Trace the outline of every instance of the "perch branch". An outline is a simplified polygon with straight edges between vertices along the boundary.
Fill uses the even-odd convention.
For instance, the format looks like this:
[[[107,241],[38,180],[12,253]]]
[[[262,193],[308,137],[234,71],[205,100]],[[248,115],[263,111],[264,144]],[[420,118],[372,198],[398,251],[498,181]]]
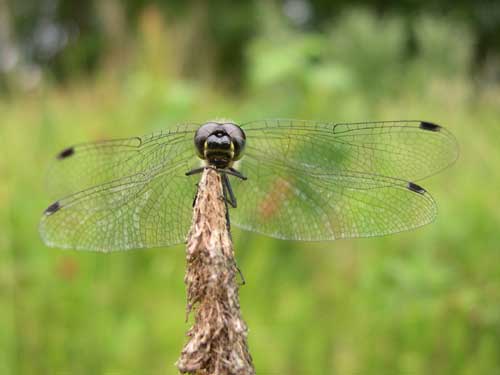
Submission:
[[[248,375],[255,374],[247,343],[247,327],[241,315],[238,294],[239,288],[236,277],[238,271],[234,257],[233,245],[226,221],[226,207],[223,197],[221,177],[215,170],[208,168],[203,172],[198,188],[198,193],[194,207],[192,224],[187,241],[187,268],[185,278],[187,290],[187,314],[195,313],[194,324],[187,333],[188,339],[176,364],[180,372],[196,375]]]

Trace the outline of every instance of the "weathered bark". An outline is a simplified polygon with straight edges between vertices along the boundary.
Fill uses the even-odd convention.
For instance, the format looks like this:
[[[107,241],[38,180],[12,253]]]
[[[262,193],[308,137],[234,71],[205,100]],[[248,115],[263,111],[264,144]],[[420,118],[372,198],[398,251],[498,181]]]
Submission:
[[[233,246],[230,234],[226,224],[226,207],[222,197],[223,193],[220,175],[214,169],[206,168],[202,175],[194,208],[192,224],[187,240],[187,268],[185,279],[187,290],[187,313],[195,312],[194,324],[187,333],[189,339],[182,351],[181,356],[176,364],[181,373],[212,375],[242,375],[255,374],[247,343],[247,327],[241,316],[238,294],[239,288],[236,277],[238,271],[234,258]]]

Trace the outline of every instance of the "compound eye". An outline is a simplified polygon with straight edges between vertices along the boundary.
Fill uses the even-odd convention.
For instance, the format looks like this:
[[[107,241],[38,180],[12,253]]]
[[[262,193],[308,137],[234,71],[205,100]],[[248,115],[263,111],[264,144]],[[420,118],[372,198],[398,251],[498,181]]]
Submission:
[[[194,137],[194,141],[197,153],[200,158],[204,159],[204,148],[205,142],[209,136],[221,128],[220,124],[213,122],[209,122],[201,126],[196,132]]]
[[[241,138],[245,139],[247,137],[246,136],[242,129],[237,125],[233,123],[223,123],[222,126],[228,135],[232,138]]]
[[[243,130],[237,125],[233,123],[226,123],[222,125],[225,130],[230,137],[234,147],[234,155],[233,159],[236,160],[240,159],[243,155],[244,150],[246,141],[246,136]]]

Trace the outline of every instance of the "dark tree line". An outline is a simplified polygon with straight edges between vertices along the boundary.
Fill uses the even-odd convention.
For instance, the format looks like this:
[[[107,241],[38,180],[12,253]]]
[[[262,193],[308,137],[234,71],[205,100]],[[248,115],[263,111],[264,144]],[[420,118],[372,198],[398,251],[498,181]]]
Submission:
[[[1,43],[9,43],[16,46],[20,55],[28,62],[42,66],[61,82],[74,74],[85,74],[93,72],[117,38],[109,37],[114,19],[106,18],[106,13],[120,13],[122,26],[117,32],[126,34],[122,40],[135,33],[140,16],[147,6],[154,5],[168,17],[181,21],[198,12],[196,21],[203,32],[204,41],[209,43],[214,57],[213,72],[216,76],[222,72],[238,85],[244,79],[245,51],[248,43],[259,30],[259,0],[237,1],[227,0],[193,1],[173,0],[166,1],[152,0],[43,0],[37,1],[23,0],[0,0],[0,12],[6,13],[3,18],[8,20],[8,24],[0,28],[0,53],[2,49]],[[289,22],[294,27],[320,31],[327,27],[348,8],[358,6],[370,9],[377,15],[395,14],[402,16],[406,23],[407,58],[419,53],[419,45],[414,36],[417,16],[425,14],[462,21],[474,31],[475,41],[471,72],[481,71],[486,61],[500,58],[500,2],[493,0],[436,0],[430,1],[392,0],[276,0],[276,9],[284,9],[291,5],[307,7],[309,17],[301,22]],[[184,74],[195,77],[203,62],[203,57],[194,55]]]

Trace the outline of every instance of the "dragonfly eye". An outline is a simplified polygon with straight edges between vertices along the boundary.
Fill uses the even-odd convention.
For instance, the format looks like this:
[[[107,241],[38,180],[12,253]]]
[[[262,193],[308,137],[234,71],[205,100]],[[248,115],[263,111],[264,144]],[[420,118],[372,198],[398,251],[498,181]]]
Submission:
[[[220,129],[220,124],[213,122],[208,122],[201,126],[196,132],[194,137],[194,141],[197,153],[200,158],[205,159],[204,152],[205,144],[208,137],[217,131],[217,129]]]
[[[231,139],[232,144],[234,148],[234,153],[233,160],[239,160],[243,156],[243,152],[245,147],[246,140],[246,136],[243,130],[237,125],[233,123],[224,123],[222,126],[227,133]]]

